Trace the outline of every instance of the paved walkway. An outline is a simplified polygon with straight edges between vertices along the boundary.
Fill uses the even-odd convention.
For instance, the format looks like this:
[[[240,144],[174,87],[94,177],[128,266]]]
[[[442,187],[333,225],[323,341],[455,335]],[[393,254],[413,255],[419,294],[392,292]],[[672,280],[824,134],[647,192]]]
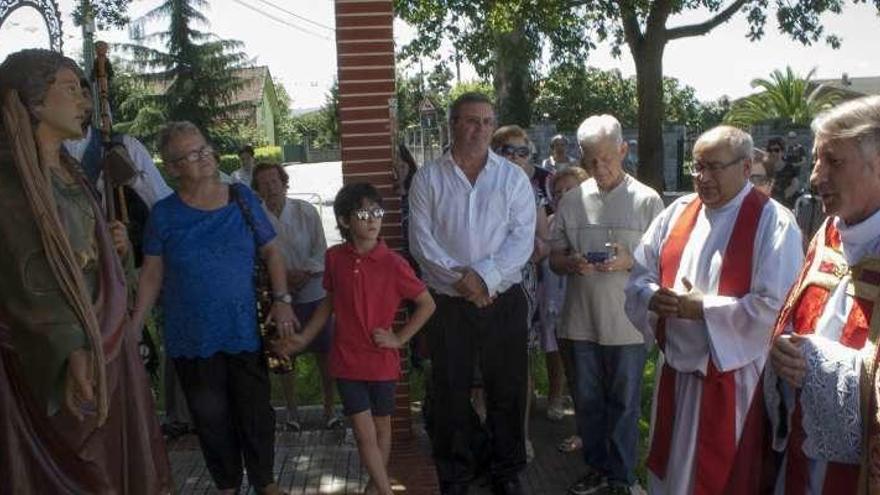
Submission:
[[[361,494],[367,480],[366,473],[361,468],[354,439],[350,428],[327,430],[322,428],[319,407],[302,407],[299,412],[304,420],[303,432],[278,431],[276,438],[275,472],[280,486],[294,495],[307,494]],[[543,405],[539,403],[531,421],[531,435],[536,455],[523,474],[523,480],[528,493],[539,495],[548,494],[564,494],[568,485],[580,475],[582,464],[578,453],[562,454],[555,449],[559,441],[573,432],[575,423],[570,413],[560,422],[550,422],[545,418]],[[420,424],[415,424],[413,440],[395,446],[391,461],[391,475],[396,481],[394,489],[395,493],[431,495],[439,492],[430,455],[430,446]],[[177,494],[216,493],[205,466],[195,436],[190,435],[169,443],[169,452]],[[484,479],[475,482],[471,493],[478,495],[491,493]],[[249,488],[242,493],[254,493]]]

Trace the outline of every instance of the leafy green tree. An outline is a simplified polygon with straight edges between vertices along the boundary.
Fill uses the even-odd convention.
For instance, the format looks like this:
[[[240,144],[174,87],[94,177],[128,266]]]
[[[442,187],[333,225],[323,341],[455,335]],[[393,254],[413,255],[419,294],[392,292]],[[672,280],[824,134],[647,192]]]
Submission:
[[[155,149],[158,132],[167,121],[165,111],[158,103],[146,84],[138,75],[126,70],[123,62],[117,60],[113,62],[114,72],[114,77],[110,79],[111,84],[110,91],[114,104],[113,109],[114,131],[129,134],[137,137],[150,148]]]
[[[806,76],[802,77],[794,72],[790,66],[784,70],[774,70],[768,79],[760,78],[752,80],[751,86],[762,91],[737,101],[724,118],[725,122],[740,126],[749,126],[760,122],[775,121],[785,126],[806,127],[817,114],[834,106],[840,101],[842,95],[837,91],[824,85],[817,84],[812,81],[816,68],[812,69]]]
[[[277,106],[273,111],[276,139],[279,143],[292,144],[299,142],[299,137],[291,132],[291,124],[292,114],[291,110],[293,101],[288,92],[279,79],[274,79],[274,84],[276,95]]]
[[[285,143],[294,144],[300,144],[308,142],[312,148],[324,148],[339,145],[338,92],[338,84],[334,83],[327,95],[324,106],[318,110],[295,116],[290,114],[283,124],[282,135]]]
[[[590,115],[605,113],[613,114],[626,128],[635,124],[637,103],[633,80],[622,77],[619,71],[607,71],[572,63],[555,66],[539,83],[535,103],[535,110],[538,117],[545,117],[555,122],[558,129],[565,131],[574,131],[582,120]]]
[[[444,105],[444,107],[449,105],[453,101],[464,93],[473,92],[477,92],[482,93],[491,98],[496,98],[495,90],[493,85],[485,81],[476,80],[474,81],[464,81],[453,86],[450,90],[447,100]]]
[[[536,118],[547,118],[556,122],[557,128],[566,131],[574,131],[582,120],[590,115],[606,113],[614,115],[624,127],[636,127],[638,120],[637,82],[635,77],[624,78],[618,70],[608,71],[572,63],[554,66],[539,83],[535,103]],[[663,85],[664,97],[667,102],[663,122],[669,124],[682,124],[697,132],[705,128],[705,107],[696,97],[694,88],[683,84],[675,78],[665,77]]]
[[[426,96],[425,92],[421,89],[421,79],[418,75],[409,77],[398,72],[396,80],[397,129],[401,131],[409,127],[414,126],[419,124],[419,106],[421,102]],[[435,95],[427,95],[434,101]]]
[[[244,105],[232,103],[232,97],[244,82],[234,75],[234,69],[243,66],[250,59],[240,50],[242,42],[220,39],[211,33],[199,30],[200,26],[207,27],[209,23],[202,11],[209,3],[205,0],[166,0],[133,23],[135,43],[121,45],[132,56],[130,63],[138,70],[141,79],[150,90],[151,96],[146,98],[170,120],[188,120],[205,130],[211,139],[220,138],[223,131],[219,126],[229,126],[223,122],[236,118]],[[146,22],[168,20],[167,29],[148,34],[142,33]]]
[[[96,24],[99,29],[115,28],[123,28],[129,21],[127,13],[128,7],[132,0],[78,0],[73,8],[72,15],[75,26],[82,26],[87,14],[90,13],[94,19]]]
[[[264,130],[249,122],[237,119],[225,120],[214,123],[210,128],[212,133],[212,144],[219,149],[228,153],[231,152],[237,154],[237,150],[244,144],[249,144],[255,147],[267,146],[269,142]]]
[[[419,29],[419,36],[402,49],[401,56],[405,58],[416,58],[420,56],[437,56],[444,40],[451,40],[457,52],[447,62],[455,62],[457,57],[468,60],[475,68],[480,78],[491,81],[496,98],[499,121],[528,126],[534,94],[534,83],[537,73],[536,61],[540,59],[547,38],[551,40],[549,47],[556,61],[573,60],[586,52],[579,22],[573,22],[568,13],[568,0],[509,0],[502,2],[491,0],[395,0],[395,10],[398,16]]]
[[[419,105],[427,98],[436,109],[438,119],[445,118],[445,110],[450,101],[450,95],[453,94],[452,74],[446,64],[437,64],[425,77],[420,74],[407,75],[402,71],[398,71],[396,84],[397,116],[398,130],[402,131],[407,128],[420,125]],[[464,91],[456,90],[455,97]]]
[[[338,145],[340,136],[339,111],[339,97],[338,80],[334,82],[327,94],[325,100],[325,104],[322,110],[323,128],[325,132],[324,136],[326,140],[325,146],[329,146]]]
[[[549,44],[554,64],[580,59],[599,41],[610,41],[615,55],[626,45],[636,65],[640,171],[645,172],[640,178],[659,189],[663,187],[663,155],[662,124],[665,114],[663,71],[663,54],[668,43],[680,39],[705,35],[737,14],[744,14],[748,22],[747,38],[753,41],[763,37],[770,17],[774,14],[777,29],[799,42],[809,44],[823,40],[834,47],[840,46],[840,38],[826,33],[820,15],[827,13],[840,13],[846,0],[603,0],[599,1],[569,0],[395,0],[395,11],[400,18],[416,27],[418,36],[401,51],[403,56],[437,53],[444,40],[450,40],[463,56],[473,64],[481,75],[488,78],[494,59],[497,34],[515,32],[516,22],[525,27],[519,28],[534,49]],[[671,17],[693,11],[705,12],[701,22],[671,27],[667,25]],[[858,4],[865,0],[851,0]],[[880,10],[880,0],[875,3]]]

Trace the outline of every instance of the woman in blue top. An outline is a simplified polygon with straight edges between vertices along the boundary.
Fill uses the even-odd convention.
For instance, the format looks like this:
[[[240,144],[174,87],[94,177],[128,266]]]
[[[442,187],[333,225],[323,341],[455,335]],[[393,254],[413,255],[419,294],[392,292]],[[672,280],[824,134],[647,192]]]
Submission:
[[[172,122],[161,131],[159,148],[167,171],[179,181],[179,191],[156,203],[147,224],[137,303],[133,317],[138,329],[161,290],[166,351],[172,358],[189,406],[207,466],[220,493],[235,493],[242,482],[242,456],[251,482],[259,493],[271,494],[280,493],[273,480],[274,444],[274,412],[270,404],[270,389],[267,369],[261,354],[261,343],[256,323],[256,304],[253,271],[257,253],[265,260],[269,270],[274,300],[269,316],[278,324],[280,337],[290,337],[298,324],[291,309],[283,257],[274,240],[275,233],[256,197],[245,185],[226,186],[218,179],[216,154],[197,127],[190,122]],[[249,206],[253,219],[252,229],[235,197]]]

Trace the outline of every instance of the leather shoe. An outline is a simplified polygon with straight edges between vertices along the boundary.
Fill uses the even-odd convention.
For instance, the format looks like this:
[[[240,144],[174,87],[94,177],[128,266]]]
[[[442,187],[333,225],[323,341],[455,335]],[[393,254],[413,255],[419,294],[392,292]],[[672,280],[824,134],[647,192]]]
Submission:
[[[441,487],[441,491],[442,495],[467,495],[469,487],[468,483],[444,483]]]
[[[525,492],[518,477],[493,483],[492,490],[493,495],[525,495]]]

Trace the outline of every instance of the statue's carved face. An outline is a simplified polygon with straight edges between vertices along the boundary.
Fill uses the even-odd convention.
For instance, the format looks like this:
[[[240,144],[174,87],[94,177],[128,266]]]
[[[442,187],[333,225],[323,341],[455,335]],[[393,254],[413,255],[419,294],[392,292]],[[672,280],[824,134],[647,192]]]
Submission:
[[[63,67],[56,74],[54,82],[50,85],[41,104],[35,108],[35,112],[39,119],[38,132],[48,137],[61,140],[81,138],[83,134],[82,124],[86,117],[86,102],[83,97],[79,79],[75,72],[69,68]]]

